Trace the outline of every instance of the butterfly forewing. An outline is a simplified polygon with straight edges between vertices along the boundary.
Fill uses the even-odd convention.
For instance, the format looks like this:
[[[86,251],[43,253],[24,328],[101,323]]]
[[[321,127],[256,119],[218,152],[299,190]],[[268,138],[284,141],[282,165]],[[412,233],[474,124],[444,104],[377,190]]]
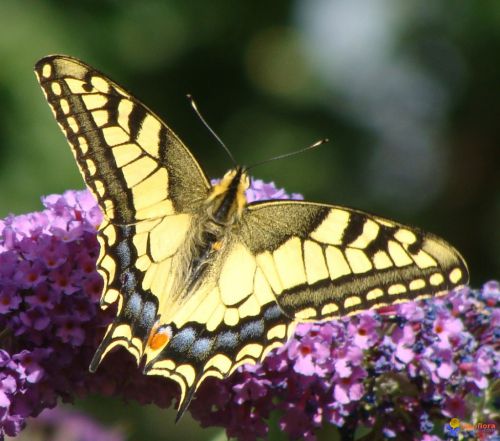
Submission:
[[[250,207],[242,233],[245,245],[255,254],[258,265],[272,285],[278,303],[286,314],[298,320],[318,320],[345,315],[386,305],[440,294],[468,282],[468,271],[464,260],[456,250],[437,236],[372,215],[344,207],[330,206],[299,201],[254,203]]]
[[[209,185],[203,172],[188,150],[171,129],[141,103],[104,75],[81,61],[65,56],[50,56],[38,61],[35,71],[56,119],[67,138],[85,182],[96,198],[105,216],[98,235],[101,250],[97,265],[105,283],[102,299],[103,306],[119,300],[119,314],[114,324],[110,327],[93,363],[93,369],[108,350],[117,345],[125,345],[136,358],[142,357],[142,346],[155,320],[158,307],[158,296],[142,286],[145,276],[157,270],[153,262],[158,261],[165,275],[172,263],[168,251],[176,248],[190,225],[190,215],[206,197]],[[161,246],[151,246],[151,242],[158,243],[157,236],[162,236]],[[163,232],[176,229],[176,237]]]
[[[156,218],[174,213],[191,211],[197,208],[200,200],[205,199],[209,185],[204,173],[189,151],[174,133],[151,111],[104,75],[80,61],[69,57],[53,56],[44,58],[37,63],[35,71],[55,116],[70,144],[85,182],[94,194],[108,219],[120,224],[131,224],[140,220]]]

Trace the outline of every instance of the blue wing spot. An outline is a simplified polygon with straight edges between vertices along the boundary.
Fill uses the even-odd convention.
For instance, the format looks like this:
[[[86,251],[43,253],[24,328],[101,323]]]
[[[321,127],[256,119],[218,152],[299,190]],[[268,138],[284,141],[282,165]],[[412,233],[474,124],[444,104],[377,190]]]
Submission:
[[[168,347],[179,352],[183,352],[187,351],[194,342],[196,338],[196,334],[193,328],[188,327],[176,333],[167,347]]]
[[[141,326],[147,329],[150,329],[153,325],[155,321],[156,317],[157,305],[156,305],[152,302],[149,302],[149,301],[144,304],[140,318],[140,322]]]
[[[243,325],[240,332],[241,339],[244,340],[254,339],[260,337],[264,332],[264,324],[262,320],[256,320]]]
[[[137,280],[135,275],[132,271],[128,270],[127,270],[122,273],[120,280],[122,285],[122,289],[128,293],[130,293],[134,291],[136,286],[137,286]]]
[[[216,346],[216,349],[224,348],[225,349],[232,349],[237,346],[238,341],[238,337],[237,333],[230,331],[228,331],[218,335],[215,346]]]
[[[119,258],[120,264],[120,268],[126,268],[130,266],[131,265],[131,261],[130,250],[128,246],[125,242],[122,242],[117,245],[116,249],[117,255]]]
[[[122,270],[130,266],[131,264],[131,252],[129,244],[127,242],[132,236],[132,232],[130,227],[123,227],[121,229],[124,239],[117,244],[116,249],[117,254],[120,262],[120,266]]]
[[[191,348],[190,352],[193,357],[200,359],[205,358],[206,354],[207,356],[210,351],[213,343],[213,340],[207,338],[203,338],[194,342],[193,346]]]
[[[138,293],[134,292],[130,296],[127,300],[124,309],[124,316],[129,317],[135,318],[138,317],[141,312],[142,306],[142,301],[141,297]]]
[[[275,304],[265,310],[264,315],[265,320],[271,321],[281,316],[282,314],[281,310],[280,309],[277,304]]]

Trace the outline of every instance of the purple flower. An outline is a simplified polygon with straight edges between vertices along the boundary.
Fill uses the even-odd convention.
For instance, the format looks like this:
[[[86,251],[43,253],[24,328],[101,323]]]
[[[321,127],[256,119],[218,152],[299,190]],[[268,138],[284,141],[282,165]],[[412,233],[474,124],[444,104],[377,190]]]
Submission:
[[[463,323],[457,318],[447,316],[440,318],[436,319],[433,330],[439,339],[437,345],[441,348],[453,348],[458,342],[460,335],[463,330]]]
[[[306,325],[301,325],[297,331],[297,339],[292,341],[287,347],[288,357],[293,363],[293,369],[298,373],[306,375],[313,375],[311,374],[323,375],[327,369],[325,365],[330,354],[330,352],[327,347],[329,341],[326,337],[326,332],[321,335],[312,328]]]
[[[353,401],[358,401],[364,396],[364,389],[363,380],[366,376],[366,371],[358,367],[350,369],[346,369],[342,372],[336,372],[334,379],[335,383],[333,396],[338,403],[343,404],[347,404]]]
[[[69,318],[62,319],[56,331],[56,335],[60,338],[63,343],[69,343],[74,346],[80,346],[84,343],[85,334],[84,330],[80,326],[79,321],[71,317],[67,317]]]
[[[235,399],[234,399],[237,404],[241,404],[248,401],[255,401],[267,395],[267,392],[270,385],[270,381],[263,381],[249,376],[245,381],[237,385],[233,389],[235,395]]]
[[[377,320],[368,312],[360,316],[359,316],[358,320],[353,320],[349,322],[348,329],[348,333],[354,336],[353,340],[353,344],[357,347],[361,349],[366,349],[372,346],[378,339],[378,335],[376,331],[378,326]]]
[[[341,433],[351,434],[358,427],[396,438],[401,434],[409,434],[406,439],[438,440],[430,432],[436,427],[443,427],[452,416],[472,422],[487,421],[490,416],[486,407],[480,415],[472,413],[474,398],[491,394],[492,380],[499,375],[500,359],[497,346],[500,318],[500,290],[497,282],[489,282],[476,292],[466,287],[439,299],[392,306],[340,320],[316,324],[300,324],[288,344],[274,351],[259,365],[244,365],[225,381],[210,378],[202,384],[190,408],[192,414],[205,426],[223,426],[229,436],[248,441],[268,435],[270,419],[290,438],[314,440],[316,430],[326,424],[336,425]],[[103,311],[98,306],[103,281],[94,269],[98,251],[96,232],[102,216],[90,192],[69,192],[44,198],[45,211],[0,220],[0,383],[0,434],[15,435],[26,425],[26,419],[55,406],[59,398],[67,401],[93,393],[112,395],[167,407],[178,397],[177,385],[163,377],[144,376],[125,350],[112,351],[93,375],[87,371],[89,362],[115,312],[113,306]],[[291,197],[272,185],[254,179],[247,195],[249,200]]]
[[[24,350],[19,353],[12,356],[12,360],[17,363],[17,370],[18,376],[21,381],[25,380],[30,383],[37,383],[44,375],[44,369],[41,367],[40,362],[50,351],[49,349],[36,349],[32,351]]]
[[[291,403],[286,411],[286,416],[280,420],[280,429],[284,432],[289,435],[290,438],[294,439],[315,440],[315,438],[312,432],[311,417],[308,413],[306,413],[302,407],[298,407]]]
[[[55,291],[51,288],[50,284],[46,283],[42,283],[31,290],[32,295],[27,295],[24,299],[27,304],[32,308],[39,307],[42,309],[53,309],[60,301],[60,293]]]
[[[21,297],[14,286],[10,286],[6,284],[2,287],[0,287],[0,314],[4,314],[17,309],[21,302]]]
[[[41,331],[45,329],[49,326],[50,322],[50,318],[46,315],[42,308],[33,308],[28,310],[25,312],[20,312],[20,321],[23,326],[18,328],[20,331],[19,333],[28,329],[32,329],[36,331]]]
[[[465,400],[463,397],[456,395],[450,395],[445,397],[442,410],[443,414],[447,417],[452,418],[464,419],[468,413]]]
[[[44,280],[45,280],[43,273],[44,266],[38,261],[33,262],[27,260],[19,262],[16,273],[14,276],[14,280],[17,286],[24,288],[32,288],[36,286]]]

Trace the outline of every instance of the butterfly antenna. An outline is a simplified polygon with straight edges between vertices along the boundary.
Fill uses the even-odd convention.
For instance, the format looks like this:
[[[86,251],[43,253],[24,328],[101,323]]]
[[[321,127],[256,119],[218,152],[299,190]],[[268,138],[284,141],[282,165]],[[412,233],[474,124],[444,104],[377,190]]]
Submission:
[[[284,159],[293,156],[300,154],[309,150],[315,149],[316,148],[330,141],[329,140],[328,138],[324,138],[307,147],[304,148],[296,151],[284,154],[256,163],[255,163],[248,167],[246,167],[246,170],[250,170],[250,169],[272,161]]]
[[[209,125],[204,118],[200,112],[191,94],[187,94],[187,97],[193,109],[203,124],[214,137],[218,142],[224,149],[228,155],[235,166],[235,168],[238,164],[235,159],[231,152],[221,139],[213,129]]]

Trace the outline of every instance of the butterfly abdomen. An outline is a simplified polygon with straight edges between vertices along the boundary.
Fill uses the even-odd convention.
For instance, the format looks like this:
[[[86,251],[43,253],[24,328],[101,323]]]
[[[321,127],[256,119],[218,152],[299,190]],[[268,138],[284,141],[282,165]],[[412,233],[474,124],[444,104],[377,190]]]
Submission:
[[[214,225],[213,221],[209,220],[207,223],[213,228],[204,228],[201,234],[200,240],[195,242],[192,248],[192,252],[190,264],[188,271],[188,277],[187,292],[192,291],[203,276],[209,265],[215,259],[216,255],[220,250],[223,242],[224,232],[226,228],[219,225]]]

